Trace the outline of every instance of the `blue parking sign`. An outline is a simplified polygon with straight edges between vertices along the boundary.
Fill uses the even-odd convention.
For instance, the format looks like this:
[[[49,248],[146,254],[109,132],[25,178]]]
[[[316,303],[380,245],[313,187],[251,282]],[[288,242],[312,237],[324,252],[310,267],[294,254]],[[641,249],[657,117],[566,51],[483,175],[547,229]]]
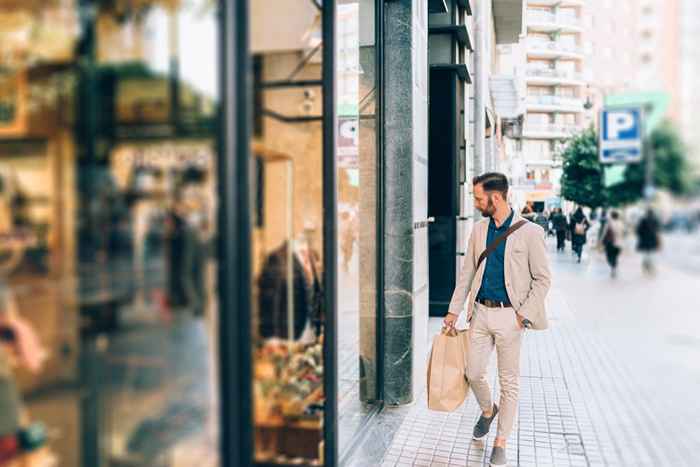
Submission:
[[[642,158],[642,109],[637,107],[629,108],[613,108],[605,109],[600,112],[600,126],[599,155],[602,163],[622,163],[639,162]]]

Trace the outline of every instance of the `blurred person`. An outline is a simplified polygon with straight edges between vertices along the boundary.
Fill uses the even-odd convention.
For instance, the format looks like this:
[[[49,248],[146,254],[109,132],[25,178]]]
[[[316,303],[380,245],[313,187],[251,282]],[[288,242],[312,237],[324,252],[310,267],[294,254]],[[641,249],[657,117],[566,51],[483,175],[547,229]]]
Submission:
[[[653,274],[655,270],[653,259],[653,255],[660,247],[660,240],[659,233],[661,224],[651,208],[649,208],[638,224],[636,231],[638,239],[637,248],[644,256],[642,265],[644,271],[648,274]]]
[[[607,209],[603,209],[600,216],[599,220],[598,241],[598,242],[602,242],[603,235],[608,219],[608,211]],[[619,213],[618,216],[619,218]]]
[[[543,212],[539,212],[535,214],[534,218],[534,222],[542,228],[545,234],[545,237],[548,230],[548,226],[549,222],[547,217],[545,213]]]
[[[467,254],[444,321],[445,327],[453,327],[467,302],[467,320],[470,324],[469,329],[470,350],[467,356],[467,377],[482,411],[473,431],[473,440],[484,440],[496,415],[500,412],[497,433],[490,459],[491,466],[506,466],[506,443],[511,432],[517,411],[520,373],[520,353],[524,328],[546,329],[548,325],[545,309],[545,299],[551,283],[551,279],[544,233],[541,228],[517,215],[507,202],[508,182],[505,175],[498,173],[487,173],[473,179],[474,205],[486,218],[475,224],[469,239]],[[500,406],[493,403],[491,390],[487,380],[487,367],[495,344],[497,352],[498,373],[501,390]]]
[[[579,206],[571,217],[572,248],[573,251],[577,257],[577,262],[580,263],[582,258],[583,247],[586,243],[588,230],[590,227],[590,223],[583,211],[582,207]]]
[[[521,212],[521,216],[526,219],[532,221],[533,221],[535,214],[530,202],[528,202],[523,208]]]
[[[568,227],[566,216],[563,214],[563,210],[561,208],[557,208],[553,214],[552,219],[553,229],[555,230],[557,239],[557,251],[565,251],[566,231]]]
[[[357,240],[357,217],[355,213],[350,211],[343,211],[340,216],[340,225],[341,229],[340,240],[340,244],[342,255],[342,267],[345,272],[349,271],[350,262],[352,258],[355,244]]]
[[[615,278],[617,274],[618,258],[623,248],[624,242],[625,227],[617,211],[612,211],[603,228],[600,241],[605,251],[607,261],[611,269],[611,277]]]
[[[177,206],[170,210],[166,218],[166,237],[167,241],[166,256],[166,261],[168,273],[168,300],[170,305],[177,309],[185,308],[197,316],[203,316],[205,300],[204,294],[202,258],[203,254],[199,239],[195,230],[188,222],[181,208]]]

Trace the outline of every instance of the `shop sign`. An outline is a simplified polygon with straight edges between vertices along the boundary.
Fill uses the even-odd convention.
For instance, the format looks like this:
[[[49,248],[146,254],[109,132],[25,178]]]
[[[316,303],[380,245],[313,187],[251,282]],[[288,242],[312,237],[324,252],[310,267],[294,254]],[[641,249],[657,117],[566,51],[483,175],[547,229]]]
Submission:
[[[131,150],[124,153],[125,162],[137,167],[153,167],[158,166],[181,167],[194,165],[202,167],[208,167],[213,158],[211,149],[204,145],[151,145],[153,146],[136,147],[132,147]]]
[[[359,119],[356,117],[338,117],[337,145],[337,155],[339,167],[354,168],[358,166],[359,144]]]

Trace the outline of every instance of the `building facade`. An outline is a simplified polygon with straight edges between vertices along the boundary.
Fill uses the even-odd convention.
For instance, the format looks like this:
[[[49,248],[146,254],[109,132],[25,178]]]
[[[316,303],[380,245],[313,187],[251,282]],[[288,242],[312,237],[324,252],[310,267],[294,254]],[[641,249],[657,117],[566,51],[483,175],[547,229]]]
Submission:
[[[525,18],[525,35],[519,44],[502,48],[501,65],[506,70],[514,70],[517,77],[516,87],[524,90],[525,100],[524,104],[525,114],[521,129],[513,134],[508,146],[511,154],[508,158],[514,187],[514,197],[520,206],[527,204],[540,211],[560,205],[559,192],[559,180],[561,176],[561,162],[559,155],[566,140],[583,129],[585,124],[584,107],[587,78],[584,44],[585,23],[583,14],[585,2],[575,0],[566,1],[528,0]]]
[[[498,70],[498,45],[518,42],[523,26],[523,1],[419,0],[263,1],[115,1],[67,0],[42,11],[40,1],[0,3],[0,50],[5,58],[0,71],[0,312],[19,316],[37,331],[50,356],[39,373],[9,370],[8,359],[0,346],[0,406],[39,420],[61,435],[44,448],[64,466],[338,466],[353,456],[374,416],[385,408],[410,404],[425,390],[429,314],[445,314],[474,218],[471,178],[481,172],[504,167],[502,123],[520,118],[507,104],[514,77]],[[23,421],[2,419],[0,437],[13,436]],[[494,94],[496,70],[507,90]]]
[[[680,45],[681,57],[681,91],[682,95],[681,108],[682,135],[685,143],[689,150],[696,174],[700,175],[700,134],[697,130],[695,113],[700,106],[700,94],[695,83],[700,69],[700,52],[695,45],[695,39],[700,31],[700,9],[696,3],[689,0],[683,0],[678,9],[681,27]]]

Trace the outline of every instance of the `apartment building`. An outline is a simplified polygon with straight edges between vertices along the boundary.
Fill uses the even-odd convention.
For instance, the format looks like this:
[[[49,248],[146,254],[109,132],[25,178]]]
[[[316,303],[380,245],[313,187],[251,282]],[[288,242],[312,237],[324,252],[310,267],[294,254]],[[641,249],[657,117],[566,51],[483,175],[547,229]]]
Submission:
[[[700,50],[697,46],[697,35],[700,30],[700,8],[696,0],[682,0],[679,8],[681,25],[680,49],[681,53],[681,90],[682,96],[680,113],[682,125],[681,132],[685,143],[689,149],[696,173],[700,175],[700,134],[697,130],[696,116],[697,110],[700,106],[700,92],[697,86],[697,78],[700,71]]]
[[[584,2],[580,0],[528,0],[526,15],[526,33],[519,44],[503,51],[501,55],[503,62],[502,69],[514,68],[525,95],[525,114],[522,131],[513,136],[515,140],[509,159],[513,185],[514,204],[518,206],[531,202],[537,210],[543,210],[558,206],[561,202],[558,196],[561,173],[561,163],[559,156],[563,143],[584,128],[584,106],[586,95],[585,53],[583,40],[584,24],[583,12]]]

